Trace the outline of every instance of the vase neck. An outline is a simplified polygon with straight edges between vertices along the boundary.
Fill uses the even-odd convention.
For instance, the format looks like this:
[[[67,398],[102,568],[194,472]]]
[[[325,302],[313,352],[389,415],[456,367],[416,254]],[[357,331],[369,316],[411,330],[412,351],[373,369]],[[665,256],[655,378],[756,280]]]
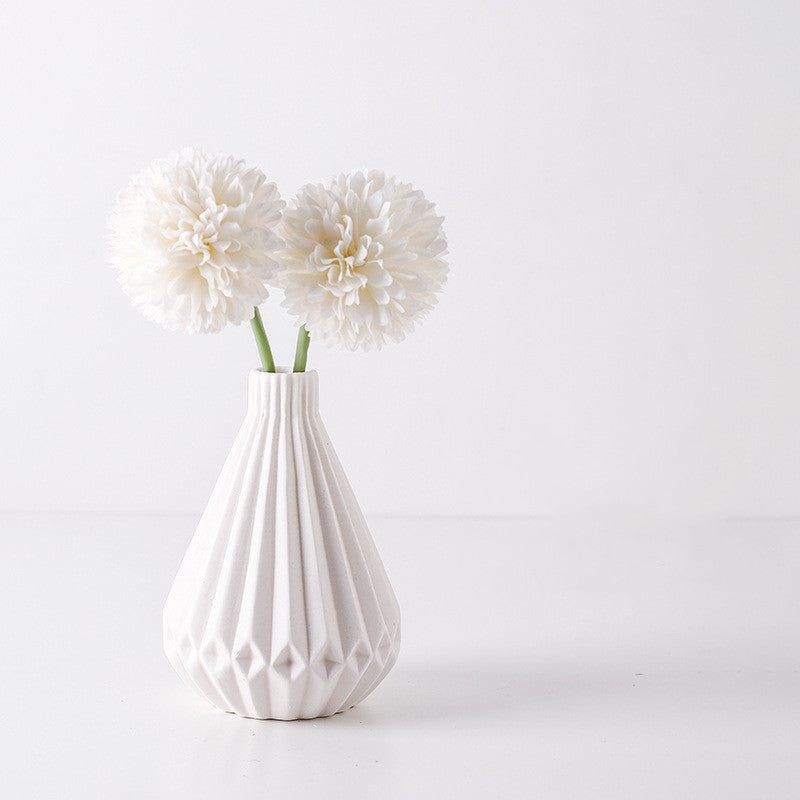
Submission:
[[[268,413],[301,414],[318,412],[318,375],[316,371],[297,373],[291,372],[287,367],[278,367],[276,373],[268,373],[261,370],[252,370],[249,375],[248,404],[248,413]]]

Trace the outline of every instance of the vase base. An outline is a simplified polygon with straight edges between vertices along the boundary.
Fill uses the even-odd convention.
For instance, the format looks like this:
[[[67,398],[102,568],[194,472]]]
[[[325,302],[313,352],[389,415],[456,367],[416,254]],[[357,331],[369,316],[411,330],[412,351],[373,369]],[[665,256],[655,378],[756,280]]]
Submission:
[[[321,719],[327,719],[347,712],[355,708],[357,704],[329,713],[325,713],[314,716],[279,717],[271,716],[256,716],[244,714],[232,710],[228,711],[219,708],[211,703],[207,703],[216,710],[221,710],[230,715],[242,719],[264,722],[306,722]]]

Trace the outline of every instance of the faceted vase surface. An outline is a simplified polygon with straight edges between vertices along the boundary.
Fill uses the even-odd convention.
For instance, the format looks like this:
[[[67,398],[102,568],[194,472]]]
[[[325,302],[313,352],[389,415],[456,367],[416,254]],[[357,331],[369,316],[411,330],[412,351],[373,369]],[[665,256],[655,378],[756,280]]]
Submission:
[[[395,663],[400,645],[400,609],[363,516],[318,413],[318,373],[266,372],[255,370],[249,376],[249,409],[177,574],[164,609],[164,647],[169,660],[185,683],[220,709],[246,717],[284,720],[327,716],[356,705],[376,687]]]

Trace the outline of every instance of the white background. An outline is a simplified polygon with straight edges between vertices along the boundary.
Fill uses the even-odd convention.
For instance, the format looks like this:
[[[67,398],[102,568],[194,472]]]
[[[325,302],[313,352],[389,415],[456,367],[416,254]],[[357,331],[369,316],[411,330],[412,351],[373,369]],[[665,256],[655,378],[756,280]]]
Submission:
[[[376,519],[371,526],[402,604],[404,633],[400,660],[381,686],[356,708],[326,719],[296,722],[256,721],[221,713],[185,688],[163,656],[158,621],[164,594],[186,543],[175,532],[191,533],[192,517],[18,516],[2,520],[12,536],[0,540],[0,627],[10,646],[0,659],[0,686],[5,690],[0,731],[5,796],[14,800],[265,800],[795,800],[800,794],[800,638],[797,634],[797,576],[800,563],[797,521],[668,522],[616,516],[605,523],[591,513],[548,519]]]
[[[246,373],[258,361],[248,326],[195,338],[164,332],[134,313],[104,262],[103,225],[118,190],[148,161],[188,142],[228,151],[262,167],[288,197],[300,184],[360,165],[382,168],[423,189],[445,216],[453,273],[438,310],[410,339],[376,354],[336,353],[312,346],[309,364],[321,373],[322,414],[365,511],[374,514],[544,514],[589,509],[631,508],[659,513],[778,515],[800,512],[798,437],[800,181],[798,42],[800,7],[790,2],[378,2],[159,2],[17,3],[4,7],[0,28],[2,241],[0,341],[0,510],[199,513],[244,412]],[[264,312],[279,362],[289,361],[295,332],[273,296]]]

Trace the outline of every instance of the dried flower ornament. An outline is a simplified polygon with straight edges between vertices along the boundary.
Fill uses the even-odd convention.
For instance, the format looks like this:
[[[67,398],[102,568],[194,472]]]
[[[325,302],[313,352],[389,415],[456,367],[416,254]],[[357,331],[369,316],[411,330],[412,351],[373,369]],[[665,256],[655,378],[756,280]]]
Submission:
[[[218,332],[229,323],[237,325],[250,318],[264,371],[275,372],[275,365],[258,307],[268,296],[268,284],[285,290],[284,306],[300,323],[294,371],[305,371],[310,336],[330,346],[352,349],[379,349],[387,341],[400,342],[435,305],[448,276],[447,249],[441,218],[421,192],[378,171],[343,173],[327,183],[303,186],[286,212],[276,187],[260,171],[228,155],[207,155],[201,148],[185,148],[150,164],[121,194],[109,220],[109,258],[135,309],[167,329],[196,333]]]

